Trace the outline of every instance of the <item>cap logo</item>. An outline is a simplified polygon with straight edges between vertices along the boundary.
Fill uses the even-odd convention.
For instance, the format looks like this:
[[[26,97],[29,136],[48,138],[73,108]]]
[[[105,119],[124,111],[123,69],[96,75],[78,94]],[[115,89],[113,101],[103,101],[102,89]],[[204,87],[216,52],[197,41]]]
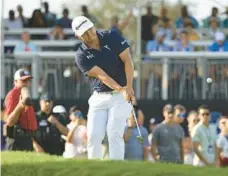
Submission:
[[[78,30],[79,30],[79,29],[83,24],[87,22],[87,20],[85,20],[79,24],[75,29]]]

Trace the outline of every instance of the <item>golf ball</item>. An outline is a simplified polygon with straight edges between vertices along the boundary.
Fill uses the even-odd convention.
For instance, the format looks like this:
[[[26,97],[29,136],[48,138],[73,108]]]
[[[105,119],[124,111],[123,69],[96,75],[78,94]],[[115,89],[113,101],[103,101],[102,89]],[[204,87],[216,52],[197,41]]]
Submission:
[[[207,78],[206,82],[207,80],[207,83],[212,83],[212,79],[211,78]]]

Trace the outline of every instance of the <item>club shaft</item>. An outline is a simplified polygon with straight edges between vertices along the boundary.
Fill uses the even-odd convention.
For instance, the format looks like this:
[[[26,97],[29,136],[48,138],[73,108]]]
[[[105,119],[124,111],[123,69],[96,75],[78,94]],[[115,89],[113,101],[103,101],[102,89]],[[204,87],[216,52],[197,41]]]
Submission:
[[[134,119],[136,123],[137,129],[140,137],[142,137],[141,132],[139,128],[138,122],[136,116],[135,111],[133,105],[132,106],[132,110]]]

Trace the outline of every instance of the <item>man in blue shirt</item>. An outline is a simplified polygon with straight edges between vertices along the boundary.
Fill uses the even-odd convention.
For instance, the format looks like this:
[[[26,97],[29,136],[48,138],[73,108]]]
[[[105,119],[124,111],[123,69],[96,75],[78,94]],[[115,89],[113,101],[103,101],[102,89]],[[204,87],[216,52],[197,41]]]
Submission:
[[[76,63],[79,68],[85,75],[90,77],[94,93],[88,100],[89,106],[87,127],[88,137],[88,159],[102,159],[101,144],[106,132],[108,137],[109,147],[109,159],[116,160],[124,160],[124,145],[123,134],[126,121],[131,111],[131,105],[128,103],[132,100],[134,93],[132,86],[133,80],[133,73],[134,71],[129,50],[129,46],[125,39],[120,36],[117,32],[112,30],[99,32],[95,28],[93,23],[89,19],[84,16],[79,16],[74,18],[72,25],[72,29],[77,37],[83,42],[76,52]]]
[[[224,33],[220,32],[216,32],[215,35],[215,39],[216,41],[210,46],[209,46],[208,50],[212,52],[228,52],[228,41],[225,40],[225,36]]]
[[[125,129],[124,137],[125,143],[125,159],[128,160],[143,160],[147,161],[148,160],[149,148],[148,136],[148,132],[146,128],[140,125],[139,128],[141,133],[144,140],[144,143],[142,144],[137,140],[138,132],[135,121],[133,117],[133,115],[131,115],[128,120],[128,124]]]
[[[58,20],[57,23],[57,24],[62,26],[64,28],[71,28],[71,26],[72,20],[68,18],[69,12],[69,11],[66,7],[63,11],[63,17]]]

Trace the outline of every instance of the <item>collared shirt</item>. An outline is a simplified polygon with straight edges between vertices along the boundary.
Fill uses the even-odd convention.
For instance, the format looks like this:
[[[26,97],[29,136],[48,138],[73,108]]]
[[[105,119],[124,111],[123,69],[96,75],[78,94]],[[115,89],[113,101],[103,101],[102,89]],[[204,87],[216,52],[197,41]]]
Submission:
[[[18,43],[15,47],[14,52],[36,52],[37,50],[36,45],[34,43],[30,42],[29,41],[26,45],[26,43],[22,41]]]
[[[205,125],[200,122],[194,127],[191,133],[192,141],[194,142],[198,142],[200,143],[199,150],[203,156],[208,162],[213,163],[215,160],[215,149],[214,147],[216,143],[216,139],[215,138],[212,134],[210,128],[205,126]],[[194,160],[194,165],[204,165],[195,153]]]
[[[95,66],[97,66],[104,70],[108,76],[109,75],[112,78],[119,84],[122,86],[126,86],[126,77],[125,73],[124,64],[119,55],[121,53],[126,49],[129,47],[129,46],[126,40],[122,37],[114,30],[109,30],[111,31],[106,31],[98,32],[97,30],[97,34],[100,42],[100,50],[92,49],[94,48],[88,48],[83,42],[76,52],[76,63],[80,70],[81,70],[86,76],[88,71],[92,69]],[[90,78],[94,90],[98,92],[103,92],[112,91],[112,89],[108,87],[98,79],[96,78]]]
[[[37,129],[37,123],[35,114],[34,109],[32,106],[28,106],[30,107],[26,107],[21,113],[18,119],[18,121],[17,123],[21,125],[25,130],[29,130],[34,131]],[[4,107],[5,113],[7,116],[11,114],[14,110],[16,107],[18,103],[20,98],[21,90],[20,88],[14,87],[14,88],[10,90],[10,91],[7,95],[5,99]]]
[[[146,128],[142,126],[139,126],[140,131],[144,140],[144,143],[142,144],[137,140],[138,132],[137,128],[136,127],[132,129],[132,133],[128,140],[126,141],[125,146],[125,159],[130,160],[143,160],[144,158],[144,147],[149,147],[148,136],[148,132]],[[125,131],[127,131],[128,127],[127,128],[126,126]]]

